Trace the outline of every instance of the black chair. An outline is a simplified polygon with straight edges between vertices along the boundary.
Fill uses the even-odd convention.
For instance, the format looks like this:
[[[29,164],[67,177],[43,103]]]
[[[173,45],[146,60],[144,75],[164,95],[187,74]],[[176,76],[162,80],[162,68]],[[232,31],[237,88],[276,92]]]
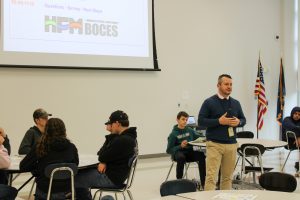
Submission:
[[[254,133],[250,131],[239,131],[241,132],[237,132],[237,138],[254,138]]]
[[[45,176],[50,179],[47,197],[47,200],[50,200],[51,196],[51,190],[53,182],[53,180],[66,180],[70,179],[71,181],[71,190],[72,200],[76,199],[75,198],[74,180],[74,176],[77,174],[78,170],[77,165],[74,163],[56,163],[54,164],[49,164],[45,169]]]
[[[124,184],[120,185],[119,187],[109,188],[97,188],[93,187],[92,189],[98,189],[95,193],[93,199],[95,199],[98,192],[100,192],[99,200],[101,199],[103,191],[104,192],[111,192],[115,193],[116,200],[117,198],[117,193],[122,193],[125,200],[125,193],[126,191],[128,195],[131,200],[133,200],[133,197],[129,189],[132,185],[134,178],[136,167],[137,165],[138,155],[134,155],[131,159],[130,158],[128,164],[130,168],[130,170],[128,176]]]
[[[177,194],[189,192],[194,192],[197,190],[197,186],[196,185],[193,181],[186,179],[178,179],[176,180],[172,180],[163,182],[160,187],[160,192],[161,196],[175,195]]]
[[[255,172],[260,172],[262,175],[265,171],[269,171],[273,169],[271,168],[269,168],[263,167],[262,160],[262,156],[265,151],[266,150],[264,146],[260,144],[255,144],[247,143],[241,145],[241,150],[243,153],[242,155],[243,157],[242,161],[241,178],[242,179],[243,174],[246,174],[250,172],[253,172],[253,182],[255,183],[256,181],[255,176]],[[246,166],[246,157],[248,157],[257,158],[259,166],[255,166],[252,162],[250,166]]]
[[[280,172],[267,172],[269,173],[265,173],[260,176],[259,181],[260,186],[267,190],[275,191],[288,192],[292,192],[296,190],[297,186],[297,181],[295,177],[290,174],[288,174]]]
[[[286,140],[288,144],[285,147],[289,152],[281,169],[281,171],[283,171],[289,157],[292,151],[297,150],[298,154],[299,154],[298,157],[298,164],[300,160],[299,147],[297,142],[297,138],[295,133],[291,131],[287,131],[286,134]],[[299,170],[298,168],[297,171]]]
[[[250,131],[242,131],[235,133],[237,134],[237,138],[254,138],[254,133]],[[237,149],[238,157],[235,165],[235,169],[237,165],[239,161],[239,160],[242,156],[243,152],[242,154],[241,148],[239,148]],[[250,164],[250,163],[247,159],[246,161]]]

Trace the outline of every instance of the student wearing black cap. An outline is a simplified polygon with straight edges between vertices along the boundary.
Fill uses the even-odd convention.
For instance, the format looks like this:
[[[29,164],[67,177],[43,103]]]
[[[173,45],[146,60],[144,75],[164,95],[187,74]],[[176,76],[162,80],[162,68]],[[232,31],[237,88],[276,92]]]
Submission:
[[[130,169],[128,165],[129,160],[136,152],[136,138],[137,136],[136,127],[129,127],[129,122],[128,115],[124,112],[120,110],[117,110],[110,115],[109,120],[104,124],[107,125],[107,130],[111,132],[111,133],[105,136],[106,140],[103,145],[98,152],[98,156],[99,164],[95,168],[91,168],[86,170],[80,171],[75,178],[75,185],[77,193],[77,199],[81,200],[87,200],[91,199],[89,188],[94,187],[114,187],[122,185],[126,179]]]
[[[36,126],[31,127],[25,134],[19,147],[18,153],[21,155],[28,154],[33,146],[35,146],[37,142],[42,135],[45,131],[45,127],[49,116],[52,116],[52,114],[47,113],[44,109],[40,108],[39,108],[35,110],[33,114],[33,118],[35,125]]]

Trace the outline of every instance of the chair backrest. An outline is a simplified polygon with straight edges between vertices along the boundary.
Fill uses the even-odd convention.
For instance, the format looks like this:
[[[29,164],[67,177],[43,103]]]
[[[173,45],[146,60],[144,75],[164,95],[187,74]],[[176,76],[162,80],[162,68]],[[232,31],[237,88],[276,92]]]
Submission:
[[[260,176],[259,181],[260,186],[267,190],[276,191],[288,192],[292,192],[296,190],[297,186],[297,181],[295,177],[293,175],[285,173],[279,172],[267,172],[269,173],[265,173]]]
[[[51,196],[51,191],[53,180],[63,180],[70,179],[71,181],[72,200],[75,200],[74,178],[78,171],[77,165],[74,163],[57,163],[53,164],[49,164],[45,169],[45,176],[49,178],[50,178],[48,192],[47,196],[47,200],[50,200]]]
[[[296,134],[292,131],[288,131],[284,134],[286,134],[286,140],[288,144],[286,148],[290,150],[294,150],[299,149],[298,144],[296,141],[297,141],[297,139]]]
[[[242,131],[235,133],[237,134],[237,138],[254,138],[254,133],[250,131]]]
[[[193,181],[186,179],[178,179],[176,180],[172,180],[163,182],[160,187],[160,192],[161,196],[175,195],[177,194],[189,192],[195,192],[197,188],[196,189],[196,185]]]
[[[129,160],[128,164],[130,169],[128,176],[128,177],[125,182],[125,186],[124,190],[125,190],[131,187],[132,183],[133,183],[136,167],[137,165],[138,155],[133,155],[135,156],[132,156]]]
[[[47,178],[51,178],[51,174],[53,175],[53,179],[55,180],[59,180],[68,179],[72,176],[71,175],[70,171],[73,171],[74,176],[77,174],[78,170],[78,168],[76,164],[74,163],[56,163],[52,164],[49,164],[45,169],[45,175]]]
[[[261,156],[265,151],[265,147],[263,145],[259,144],[246,143],[241,145],[241,150],[246,157],[251,156]]]

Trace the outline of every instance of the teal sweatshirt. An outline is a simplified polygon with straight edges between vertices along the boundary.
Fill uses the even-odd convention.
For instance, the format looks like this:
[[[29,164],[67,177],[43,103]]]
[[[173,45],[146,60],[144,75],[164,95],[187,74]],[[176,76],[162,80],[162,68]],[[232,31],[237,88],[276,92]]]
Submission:
[[[177,151],[185,151],[193,149],[191,148],[193,147],[189,145],[185,148],[181,148],[181,146],[180,146],[182,141],[186,140],[189,142],[194,140],[201,136],[200,135],[196,133],[196,131],[189,127],[185,127],[184,129],[180,129],[179,130],[178,125],[174,125],[173,129],[168,138],[168,144],[166,152],[171,155],[174,156]]]

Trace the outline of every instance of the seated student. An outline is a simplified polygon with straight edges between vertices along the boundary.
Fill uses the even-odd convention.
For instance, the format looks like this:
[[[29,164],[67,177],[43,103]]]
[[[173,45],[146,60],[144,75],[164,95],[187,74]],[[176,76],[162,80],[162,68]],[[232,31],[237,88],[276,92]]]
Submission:
[[[45,131],[45,126],[48,120],[48,117],[53,115],[47,113],[44,109],[40,108],[39,108],[35,110],[33,114],[33,118],[35,125],[36,126],[31,127],[25,134],[19,147],[18,153],[21,155],[22,155],[26,154],[30,152],[31,148],[35,146],[42,135]]]
[[[127,115],[124,111],[117,110],[110,115],[108,122],[104,123],[107,125],[107,130],[112,133],[105,136],[106,140],[103,145],[98,152],[98,157],[99,163],[96,167],[80,171],[75,178],[76,192],[77,199],[82,200],[91,200],[91,195],[89,189],[92,187],[115,187],[123,184],[126,179],[130,169],[128,165],[129,160],[135,153],[137,132],[136,131],[136,127],[129,127],[129,120]]]
[[[3,144],[5,140],[3,136],[1,134],[0,136],[0,169],[4,169],[9,167],[10,165],[10,158],[7,150],[4,146]],[[17,191],[15,188],[2,184],[0,184],[0,199],[3,200],[14,200],[17,195]],[[0,179],[4,178],[2,177],[0,177]],[[0,180],[1,183],[2,181],[2,180]]]
[[[10,155],[11,149],[11,148],[8,136],[7,135],[2,127],[0,127],[0,136],[2,136],[4,140],[3,145],[6,150],[7,150],[8,154],[9,155]],[[0,170],[0,184],[8,184],[8,175],[6,171],[4,170]]]
[[[192,146],[187,143],[198,138],[200,136],[191,128],[186,126],[189,115],[186,112],[182,111],[177,114],[177,123],[174,127],[168,138],[168,145],[166,150],[168,154],[171,154],[172,158],[177,162],[176,175],[177,179],[181,179],[183,176],[183,172],[185,163],[188,162],[198,161],[199,165],[198,164],[201,181],[203,187],[205,183],[206,169],[205,157],[204,152],[194,151]]]
[[[8,136],[9,135],[7,135],[2,127],[0,127],[0,134],[4,139],[3,145],[5,145],[3,146],[7,149],[9,156],[11,152],[11,150],[10,142]]]
[[[287,131],[291,131],[295,133],[297,138],[297,142],[300,147],[300,107],[294,107],[291,112],[291,115],[287,117],[285,117],[282,123],[282,140],[285,141],[286,141],[286,133]],[[289,139],[289,143],[290,145],[294,145],[294,147],[296,147],[296,143],[291,143],[294,142],[293,139]],[[298,172],[299,168],[299,162],[296,162],[295,164],[295,168],[296,168]]]
[[[45,134],[43,134],[40,141],[31,150],[20,163],[20,169],[23,171],[29,171],[33,172],[36,177],[36,183],[37,183],[35,196],[35,200],[46,199],[48,190],[49,183],[49,179],[45,177],[44,173],[45,169],[49,164],[58,163],[72,163],[79,164],[78,154],[76,146],[67,138],[65,124],[61,119],[57,118],[52,118],[48,120],[45,129]],[[70,181],[64,181],[54,180],[52,187],[52,199],[64,199],[66,194],[70,191]]]
[[[3,136],[1,134],[0,136],[0,169],[4,169],[9,167],[10,165],[10,158],[7,150],[4,146],[3,144],[5,140]]]
[[[293,131],[295,133],[298,140],[298,144],[300,144],[300,107],[294,107],[291,112],[291,115],[287,117],[285,117],[282,123],[282,140],[286,141],[286,132],[289,131]]]

